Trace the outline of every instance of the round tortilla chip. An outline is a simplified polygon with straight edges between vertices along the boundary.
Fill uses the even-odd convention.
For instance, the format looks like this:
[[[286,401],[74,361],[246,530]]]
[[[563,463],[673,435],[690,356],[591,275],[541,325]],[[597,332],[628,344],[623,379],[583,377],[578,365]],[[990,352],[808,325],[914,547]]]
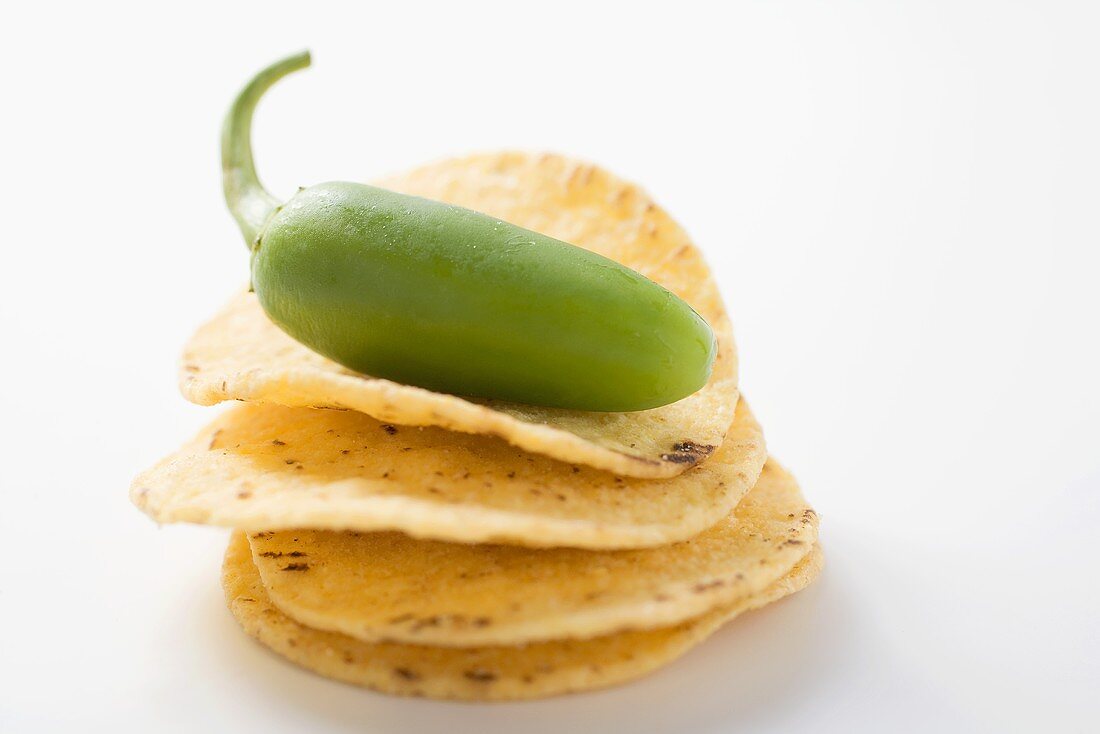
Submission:
[[[644,274],[687,301],[710,323],[720,346],[709,383],[698,392],[678,402],[655,409],[628,413],[594,413],[462,398],[354,373],[302,346],[269,321],[252,293],[239,295],[191,338],[184,351],[180,377],[182,393],[191,401],[205,406],[232,399],[276,403],[288,406],[350,408],[388,423],[440,427],[468,433],[496,435],[525,450],[627,476],[671,477],[706,458],[723,440],[737,401],[737,359],[730,323],[710,271],[684,231],[639,189],[598,168],[551,155],[497,153],[440,162],[379,183],[385,187],[475,209],[605,255]]]
[[[558,640],[521,646],[457,648],[391,643],[368,643],[337,633],[318,631],[294,621],[271,602],[252,559],[246,536],[235,532],[226,554],[222,578],[228,607],[243,629],[260,643],[294,663],[326,677],[392,694],[469,701],[489,701],[531,699],[604,687],[634,679],[665,665],[708,637],[725,622],[746,611],[757,608],[804,588],[818,575],[824,560],[819,548],[815,545],[791,571],[759,594],[672,627],[619,633],[586,640]]]
[[[224,413],[187,445],[135,479],[130,494],[135,504],[159,522],[195,522],[255,531],[302,528],[375,531],[398,530],[413,536],[459,542],[503,542],[531,546],[568,546],[607,549],[658,545],[688,538],[721,520],[755,483],[767,456],[761,430],[744,401],[740,401],[726,441],[710,460],[674,478],[645,480],[624,477],[531,454],[492,437],[451,432],[440,428],[395,426],[354,411],[315,410],[267,404],[244,404]]]
[[[817,516],[803,499],[794,478],[770,460],[753,488],[732,513],[711,528],[685,542],[638,550],[598,551],[565,548],[537,549],[499,545],[466,545],[414,539],[399,533],[354,533],[300,529],[250,534],[253,559],[272,602],[296,621],[316,629],[340,633],[368,642],[383,641],[461,647],[508,645],[563,638],[589,638],[625,630],[670,626],[758,593],[786,573],[817,539]]]

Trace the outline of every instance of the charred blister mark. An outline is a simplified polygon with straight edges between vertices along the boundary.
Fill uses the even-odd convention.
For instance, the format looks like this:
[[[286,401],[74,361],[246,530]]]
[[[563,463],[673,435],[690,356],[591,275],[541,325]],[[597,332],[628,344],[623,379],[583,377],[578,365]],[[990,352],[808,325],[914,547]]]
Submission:
[[[724,579],[717,579],[707,582],[696,583],[692,588],[693,593],[703,593],[707,591],[725,586],[726,583]]]
[[[421,675],[412,669],[404,667],[398,667],[393,669],[394,675],[406,681],[417,681],[421,679]]]
[[[425,628],[432,627],[439,627],[443,621],[441,617],[437,615],[417,619],[410,627],[410,632],[417,632]]]
[[[417,618],[414,614],[406,613],[389,619],[388,623],[394,625],[406,625],[409,632],[415,633],[427,628],[447,627],[452,628],[465,628],[469,627],[482,628],[490,626],[493,620],[489,616],[468,617],[462,614],[435,615]]]
[[[307,563],[291,563],[281,568],[282,571],[292,571],[296,572],[301,571],[308,571],[311,566]]]
[[[211,436],[208,446],[208,450],[213,450],[216,448],[218,439],[223,432],[223,429],[217,429]]]
[[[384,424],[380,426],[382,430],[389,435],[395,435],[398,431],[394,425],[390,424]]]
[[[497,680],[497,674],[489,670],[482,668],[471,668],[463,672],[464,677],[472,681],[482,683],[489,683]]]
[[[714,451],[716,447],[712,445],[700,444],[690,440],[686,440],[674,444],[671,452],[667,453],[661,454],[661,458],[665,461],[680,464],[694,464],[706,458]]]

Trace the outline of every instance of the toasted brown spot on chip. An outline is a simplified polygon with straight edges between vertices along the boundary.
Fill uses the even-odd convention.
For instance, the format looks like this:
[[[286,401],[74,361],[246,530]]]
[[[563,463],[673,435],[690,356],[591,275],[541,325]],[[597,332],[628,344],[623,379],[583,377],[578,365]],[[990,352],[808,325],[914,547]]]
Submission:
[[[492,682],[496,680],[498,676],[494,672],[480,668],[473,668],[464,672],[464,677],[475,682]]]
[[[412,681],[420,680],[421,678],[420,674],[411,669],[403,667],[394,668],[394,673],[396,676],[405,680]]]
[[[713,445],[701,444],[691,441],[682,441],[673,445],[671,453],[666,453],[661,455],[662,459],[675,463],[696,463],[704,459],[714,452],[717,447]]]

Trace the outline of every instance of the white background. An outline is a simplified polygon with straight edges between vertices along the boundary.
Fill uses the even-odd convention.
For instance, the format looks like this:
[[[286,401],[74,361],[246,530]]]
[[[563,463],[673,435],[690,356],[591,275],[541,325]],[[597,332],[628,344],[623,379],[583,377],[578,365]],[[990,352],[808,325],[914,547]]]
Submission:
[[[419,4],[254,3],[12,5],[0,23],[0,352],[0,730],[349,732],[778,731],[1093,731],[1100,713],[1097,526],[1100,519],[1100,145],[1100,15],[1094,2],[737,2],[722,10],[685,2],[614,7],[593,3]],[[217,143],[220,118],[236,88],[258,67],[308,44],[316,64],[273,90],[257,115],[256,144],[260,174],[277,194],[328,179],[364,180],[443,156],[496,148],[548,149],[588,159],[641,183],[686,226],[714,264],[735,323],[746,391],[777,455],[796,472],[821,514],[828,567],[819,584],[787,602],[739,621],[670,668],[615,690],[529,704],[474,706],[393,699],[313,677],[268,654],[239,632],[222,604],[218,573],[225,531],[154,524],[128,504],[128,481],[213,415],[180,399],[175,389],[175,360],[184,338],[246,279],[246,251],[221,199]]]

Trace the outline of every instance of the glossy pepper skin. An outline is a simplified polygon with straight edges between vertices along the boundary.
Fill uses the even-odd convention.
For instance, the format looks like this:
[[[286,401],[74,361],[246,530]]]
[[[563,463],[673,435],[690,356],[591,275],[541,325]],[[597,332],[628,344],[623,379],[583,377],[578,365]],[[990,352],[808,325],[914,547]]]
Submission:
[[[248,138],[252,111],[261,94],[277,79],[310,63],[307,53],[277,63],[255,77],[231,109],[223,133],[223,168],[227,200],[252,250],[252,286],[269,318],[293,338],[354,371],[444,392],[554,407],[596,411],[631,411],[656,407],[684,398],[706,384],[716,352],[715,337],[706,322],[680,298],[636,272],[600,255],[464,208],[355,183],[329,182],[303,189],[281,206],[256,180]]]

